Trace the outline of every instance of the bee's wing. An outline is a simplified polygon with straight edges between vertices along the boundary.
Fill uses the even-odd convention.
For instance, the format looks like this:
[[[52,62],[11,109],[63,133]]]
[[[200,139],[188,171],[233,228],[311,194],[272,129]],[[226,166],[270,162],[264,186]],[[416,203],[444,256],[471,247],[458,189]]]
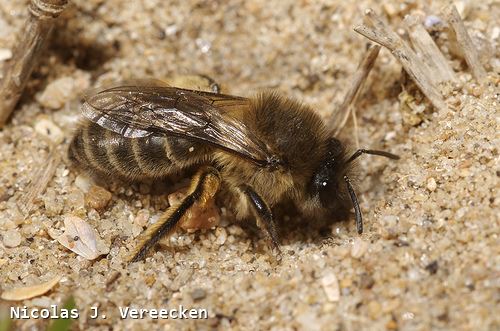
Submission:
[[[125,137],[134,138],[143,137],[151,135],[174,135],[193,139],[211,144],[252,160],[257,163],[264,164],[271,156],[265,145],[240,121],[229,115],[227,110],[233,107],[249,107],[249,100],[245,98],[183,89],[168,86],[160,81],[146,80],[148,81],[135,81],[121,85],[93,91],[86,96],[82,111],[85,117],[104,128],[120,134]]]

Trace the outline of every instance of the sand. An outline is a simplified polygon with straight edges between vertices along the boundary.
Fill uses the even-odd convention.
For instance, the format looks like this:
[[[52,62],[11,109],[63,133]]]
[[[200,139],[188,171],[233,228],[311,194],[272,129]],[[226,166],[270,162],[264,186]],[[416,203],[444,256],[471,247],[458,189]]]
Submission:
[[[449,111],[433,109],[409,83],[403,83],[400,64],[383,48],[356,106],[360,146],[387,150],[402,156],[399,162],[367,156],[360,161],[358,191],[365,220],[365,234],[357,235],[353,219],[331,224],[318,224],[293,213],[280,217],[283,259],[276,261],[265,240],[253,227],[234,223],[230,214],[223,212],[218,228],[193,232],[179,231],[144,261],[125,267],[121,264],[145,226],[158,218],[167,205],[164,196],[151,194],[147,186],[105,182],[104,202],[88,203],[90,182],[69,166],[65,150],[78,119],[81,92],[88,87],[134,77],[166,78],[179,74],[205,73],[221,84],[225,93],[248,96],[262,89],[276,89],[314,107],[325,119],[341,102],[368,41],[351,29],[361,21],[363,10],[369,7],[386,16],[390,25],[399,29],[405,13],[438,14],[445,1],[386,1],[384,5],[365,0],[352,4],[342,1],[91,1],[73,1],[60,20],[46,54],[35,71],[10,123],[0,133],[0,286],[2,291],[44,282],[61,275],[61,281],[44,295],[20,301],[0,301],[2,314],[8,314],[9,307],[41,308],[59,305],[72,296],[81,316],[72,323],[73,330],[491,330],[500,329],[499,308],[500,283],[499,204],[499,29],[500,6],[492,0],[456,2],[489,74],[487,85],[476,85],[464,61],[443,38],[441,48],[461,81],[446,94]],[[56,240],[64,231],[64,219],[71,215],[84,219],[97,234],[99,258],[91,262],[65,248]],[[0,53],[7,58],[25,18],[27,1],[0,0]],[[208,319],[121,319],[118,307],[145,308],[179,308],[207,308]],[[35,201],[30,214],[25,218],[23,196],[50,156],[58,164],[45,192]],[[50,322],[43,319],[14,320],[12,330],[43,330]],[[350,122],[343,132],[343,137],[355,143]],[[90,319],[91,307],[97,307],[106,318]],[[106,281],[117,270],[122,276],[107,288]],[[409,94],[413,99],[414,110],[405,106]],[[399,97],[403,86],[407,94]]]

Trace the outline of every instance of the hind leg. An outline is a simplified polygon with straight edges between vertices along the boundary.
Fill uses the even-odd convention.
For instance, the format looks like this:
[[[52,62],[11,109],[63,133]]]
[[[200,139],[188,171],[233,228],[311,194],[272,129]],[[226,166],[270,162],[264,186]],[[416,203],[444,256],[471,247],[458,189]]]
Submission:
[[[179,204],[169,207],[167,211],[161,216],[159,220],[144,231],[141,235],[137,246],[128,259],[129,262],[135,262],[144,258],[149,250],[161,239],[166,236],[172,234],[186,215],[193,208],[204,208],[207,204],[215,195],[219,188],[221,179],[218,170],[212,167],[208,166],[200,169],[193,178],[191,182],[191,186],[186,195]]]

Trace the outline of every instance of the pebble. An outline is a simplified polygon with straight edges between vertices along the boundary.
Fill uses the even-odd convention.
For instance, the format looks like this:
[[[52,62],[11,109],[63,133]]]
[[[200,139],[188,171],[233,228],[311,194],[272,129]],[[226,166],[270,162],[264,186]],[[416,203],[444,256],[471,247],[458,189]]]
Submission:
[[[67,76],[59,78],[51,82],[37,98],[38,102],[43,106],[54,110],[59,109],[67,102],[76,97],[79,92],[86,89],[90,86],[90,76],[88,73],[78,72],[75,77]]]
[[[91,178],[83,174],[81,174],[77,176],[75,180],[75,184],[79,189],[85,193],[87,193],[92,185],[93,185],[92,180]]]
[[[332,272],[331,272],[327,274],[321,279],[321,283],[328,299],[328,300],[332,302],[336,302],[339,301],[340,297],[340,290],[338,280],[334,273]]]
[[[43,202],[44,202],[45,212],[47,216],[52,217],[60,214],[62,210],[62,205],[59,200],[55,191],[53,188],[48,188],[42,198]]]
[[[3,233],[3,243],[6,247],[10,247],[11,248],[19,246],[21,243],[21,236],[20,232],[16,229],[10,229]]]
[[[368,304],[367,309],[368,307],[368,312],[369,316],[373,319],[377,319],[382,311],[380,303],[376,301],[370,301]]]
[[[205,298],[207,294],[205,290],[201,288],[197,288],[191,292],[191,296],[194,301],[197,301]]]
[[[219,227],[215,230],[216,238],[216,244],[218,245],[222,245],[226,242],[227,236],[227,232],[224,228],[220,227]]]
[[[149,210],[145,209],[141,209],[143,210],[139,210],[139,211],[134,219],[134,223],[139,226],[142,227],[146,226],[150,217],[150,213]]]
[[[49,228],[47,232],[50,238],[55,240],[62,235],[63,231],[59,229],[51,228]]]
[[[66,202],[67,206],[73,210],[85,209],[84,208],[85,202],[85,198],[84,194],[81,190],[77,189],[73,189],[75,190],[70,191],[66,198]]]
[[[55,124],[51,121],[47,119],[39,119],[35,125],[34,128],[36,132],[50,139],[50,140],[56,144],[61,144],[64,139],[64,135],[61,129]]]
[[[87,206],[94,209],[99,210],[104,209],[109,203],[112,197],[111,193],[105,189],[99,186],[94,185],[90,187],[88,192],[85,196],[85,201]]]
[[[372,288],[375,283],[375,281],[371,275],[367,273],[363,273],[360,275],[359,284],[360,288],[364,289],[368,289]]]
[[[10,49],[6,49],[2,48],[1,50],[0,48],[0,62],[8,60],[12,58],[12,51]]]
[[[437,184],[434,178],[433,179],[432,177],[427,180],[427,189],[431,192],[435,191],[437,187]]]
[[[369,244],[365,241],[360,238],[356,238],[354,241],[351,251],[351,255],[352,257],[357,259],[364,255],[364,254],[368,249]]]

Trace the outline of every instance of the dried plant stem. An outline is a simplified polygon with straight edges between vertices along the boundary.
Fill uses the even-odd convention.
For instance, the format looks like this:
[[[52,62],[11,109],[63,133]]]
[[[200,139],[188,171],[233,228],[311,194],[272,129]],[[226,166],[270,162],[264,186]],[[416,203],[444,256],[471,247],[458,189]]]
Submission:
[[[360,149],[360,144],[359,140],[358,127],[356,114],[356,110],[354,108],[351,113],[352,117],[353,124],[354,130],[354,135],[356,147],[358,149]]]
[[[19,99],[35,65],[47,41],[54,26],[55,19],[59,16],[67,4],[68,0],[32,0],[29,9],[30,14],[21,33],[19,35],[19,40],[13,53],[12,59],[6,64],[3,74],[3,79],[0,83],[0,128],[3,127],[14,109]]]
[[[376,45],[371,45],[365,55],[352,79],[352,83],[350,88],[346,94],[342,103],[334,112],[331,117],[328,124],[334,135],[337,135],[345,125],[351,112],[351,108],[361,86],[365,82],[368,75],[372,68],[380,50],[380,46]]]
[[[433,74],[426,65],[418,56],[406,42],[401,39],[398,35],[385,25],[379,16],[372,10],[368,9],[365,13],[365,20],[371,26],[363,25],[355,27],[354,30],[369,39],[389,49],[402,65],[405,70],[408,74],[415,82],[422,92],[431,102],[437,109],[447,109],[447,106],[434,83],[429,77]]]
[[[23,213],[26,218],[33,209],[35,200],[44,192],[48,184],[53,177],[57,168],[61,161],[60,151],[54,148],[50,153],[45,162],[40,167],[39,171],[35,172],[30,183],[26,189],[26,191],[22,193],[22,195],[17,204],[19,208]]]
[[[477,81],[482,83],[486,80],[487,74],[484,68],[480,62],[474,45],[456,8],[452,3],[451,5],[447,6],[444,11],[446,18],[455,34],[456,39],[458,43],[461,47],[464,54],[465,59],[473,74]]]
[[[448,62],[422,24],[420,18],[414,15],[407,15],[404,20],[414,49],[423,61],[433,73],[430,77],[435,85],[446,82],[450,82],[457,81],[454,72]]]

